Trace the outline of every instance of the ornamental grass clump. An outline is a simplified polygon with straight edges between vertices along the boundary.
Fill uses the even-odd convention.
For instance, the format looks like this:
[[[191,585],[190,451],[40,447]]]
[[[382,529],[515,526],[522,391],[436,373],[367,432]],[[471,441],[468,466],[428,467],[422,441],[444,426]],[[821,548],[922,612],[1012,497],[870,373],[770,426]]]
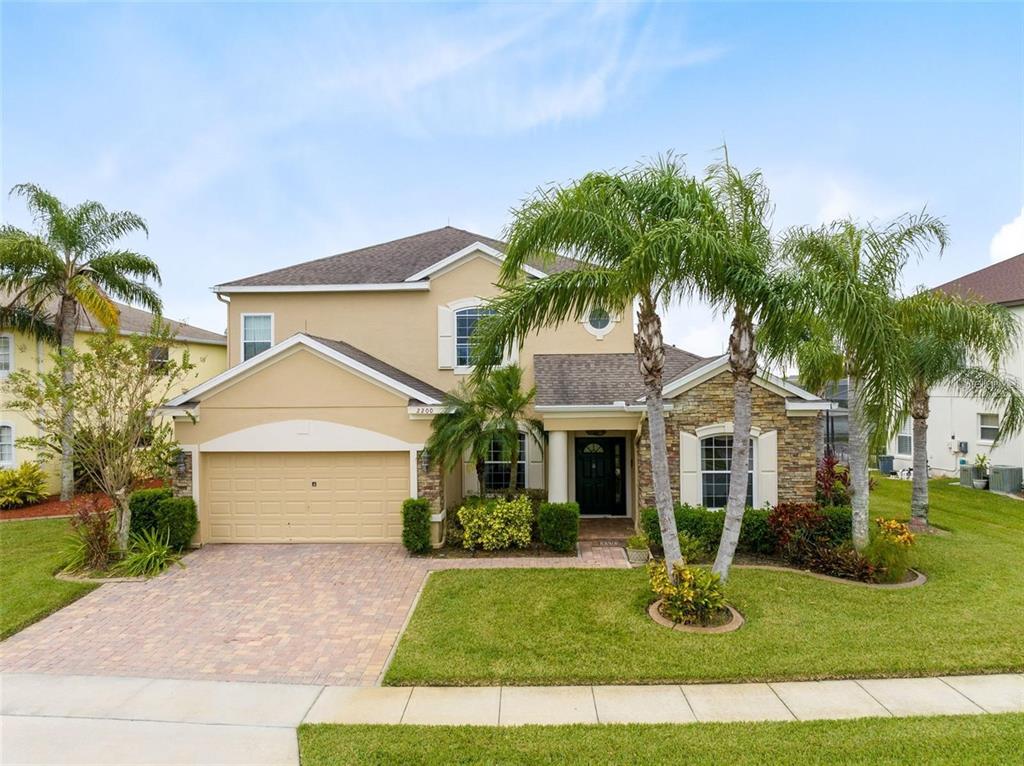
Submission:
[[[865,558],[873,565],[875,581],[894,583],[904,581],[913,563],[915,538],[907,524],[894,519],[878,518],[868,546],[864,552]]]
[[[707,626],[720,623],[726,610],[724,593],[720,577],[706,568],[676,564],[674,568],[675,582],[668,576],[663,561],[651,561],[648,567],[651,588],[661,601],[660,610],[663,616],[677,623],[688,625]]]

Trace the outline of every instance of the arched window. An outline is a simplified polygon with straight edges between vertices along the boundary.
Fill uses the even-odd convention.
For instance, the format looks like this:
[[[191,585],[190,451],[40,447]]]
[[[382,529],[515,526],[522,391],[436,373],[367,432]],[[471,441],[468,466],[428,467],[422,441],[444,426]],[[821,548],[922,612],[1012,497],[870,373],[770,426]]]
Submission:
[[[700,462],[702,503],[706,508],[721,509],[726,507],[727,503],[732,458],[733,436],[726,434],[701,438]],[[746,504],[749,508],[754,505],[754,463],[755,441],[751,438],[748,465],[748,478],[746,500]]]
[[[494,313],[493,310],[480,306],[471,306],[454,311],[455,321],[455,367],[471,367],[474,363],[472,353],[472,335],[480,318]]]

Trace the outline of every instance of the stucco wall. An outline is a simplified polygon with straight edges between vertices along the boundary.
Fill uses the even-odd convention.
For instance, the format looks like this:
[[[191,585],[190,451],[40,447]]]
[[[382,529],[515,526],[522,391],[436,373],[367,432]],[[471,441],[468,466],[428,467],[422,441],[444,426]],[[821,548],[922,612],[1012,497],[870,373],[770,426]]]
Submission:
[[[778,498],[780,502],[809,502],[814,500],[815,442],[815,417],[803,416],[787,416],[784,397],[755,384],[752,388],[752,426],[765,431],[776,430],[778,435]],[[680,430],[695,434],[697,428],[733,421],[732,377],[730,373],[724,372],[681,394],[672,401],[673,411],[666,414],[666,434],[670,481],[675,502],[680,500]],[[637,452],[640,507],[654,506],[654,494],[650,463],[649,425],[645,419]]]
[[[430,290],[393,292],[276,293],[241,293],[232,295],[228,310],[229,359],[232,367],[241,360],[241,314],[246,313],[273,313],[274,343],[278,343],[299,332],[345,341],[443,390],[451,390],[464,377],[448,369],[439,369],[437,347],[438,324],[437,307],[464,299],[493,297],[501,292],[494,284],[498,277],[498,266],[488,258],[474,258],[451,270],[430,279]],[[603,339],[598,340],[577,321],[541,332],[528,339],[521,352],[519,362],[525,371],[527,385],[533,385],[532,356],[537,353],[596,353],[629,352],[633,350],[633,316],[627,313]]]

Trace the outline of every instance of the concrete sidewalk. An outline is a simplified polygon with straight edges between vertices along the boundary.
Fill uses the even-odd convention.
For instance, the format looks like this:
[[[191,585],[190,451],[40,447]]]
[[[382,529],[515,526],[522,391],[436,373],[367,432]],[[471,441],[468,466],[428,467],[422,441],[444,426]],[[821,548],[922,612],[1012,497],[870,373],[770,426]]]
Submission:
[[[721,721],[801,720],[1024,711],[1024,674],[929,678],[692,685],[443,688],[378,688],[34,674],[0,675],[0,764],[133,764],[152,763],[299,764],[295,728],[301,722],[448,725],[501,725],[583,723],[685,723]]]

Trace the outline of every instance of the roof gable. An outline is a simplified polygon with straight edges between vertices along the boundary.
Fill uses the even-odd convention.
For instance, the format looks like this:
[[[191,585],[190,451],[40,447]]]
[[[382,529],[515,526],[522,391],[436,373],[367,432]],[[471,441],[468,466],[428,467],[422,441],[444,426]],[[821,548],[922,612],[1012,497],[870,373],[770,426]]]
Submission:
[[[287,291],[332,291],[381,289],[396,290],[429,288],[424,280],[437,270],[479,251],[500,259],[506,245],[501,241],[453,227],[446,227],[339,254],[290,266],[218,285],[213,289],[222,293],[276,290]],[[550,267],[538,269],[531,266],[526,269],[540,276],[573,267],[574,261],[558,257]]]
[[[184,407],[245,378],[297,348],[304,348],[320,355],[325,358],[405,397],[426,404],[439,404],[444,394],[439,390],[348,344],[299,333],[244,362],[204,382],[169,401],[166,407],[173,408]]]
[[[988,303],[1011,305],[1024,303],[1024,254],[1020,254],[963,276],[939,286],[934,289],[965,298],[976,298]]]

